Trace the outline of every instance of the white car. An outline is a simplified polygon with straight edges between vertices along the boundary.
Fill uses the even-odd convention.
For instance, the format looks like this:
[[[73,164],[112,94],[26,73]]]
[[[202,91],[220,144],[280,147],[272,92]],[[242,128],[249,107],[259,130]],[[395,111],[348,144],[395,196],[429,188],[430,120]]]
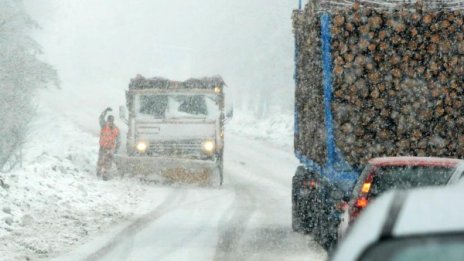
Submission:
[[[333,254],[330,259],[334,261],[374,260],[378,261],[405,260],[411,261],[420,260],[437,260],[460,261],[464,260],[464,180],[457,185],[435,188],[425,188],[406,191],[394,191],[388,192],[380,197],[363,212]]]

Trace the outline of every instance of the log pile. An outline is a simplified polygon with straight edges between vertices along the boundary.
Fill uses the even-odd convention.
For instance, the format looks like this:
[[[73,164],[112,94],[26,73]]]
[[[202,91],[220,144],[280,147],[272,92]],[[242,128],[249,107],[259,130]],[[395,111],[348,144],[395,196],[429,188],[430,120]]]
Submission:
[[[297,56],[297,71],[295,76],[297,82],[301,83],[296,90],[295,100],[298,120],[299,124],[299,130],[295,135],[295,148],[304,155],[317,159],[324,159],[326,154],[326,146],[307,146],[307,144],[322,144],[321,141],[325,140],[324,123],[323,89],[322,86],[322,55],[320,46],[321,42],[319,37],[320,29],[319,19],[313,14],[307,16],[308,20],[298,19],[299,14],[295,11],[294,16],[294,27],[298,29],[296,36],[296,43],[302,47],[296,48],[301,51]],[[308,89],[306,86],[312,86]]]
[[[129,89],[192,89],[210,89],[214,90],[217,86],[222,88],[225,84],[221,76],[206,77],[197,79],[198,78],[192,78],[182,82],[180,81],[174,81],[164,78],[160,77],[146,78],[138,74],[135,78],[131,79],[129,86]]]
[[[355,2],[352,6],[331,9],[333,97],[332,106],[336,144],[347,161],[354,166],[363,166],[370,158],[380,156],[398,156],[402,155],[464,157],[464,10],[441,8],[428,9],[426,4],[417,3],[413,6],[397,5],[392,9]],[[323,94],[321,66],[320,18],[314,7],[308,5],[303,13],[294,15],[294,27],[299,53],[297,57],[297,78],[296,101],[299,120],[299,133],[295,138],[296,148],[309,158],[322,165],[326,160],[324,128]]]

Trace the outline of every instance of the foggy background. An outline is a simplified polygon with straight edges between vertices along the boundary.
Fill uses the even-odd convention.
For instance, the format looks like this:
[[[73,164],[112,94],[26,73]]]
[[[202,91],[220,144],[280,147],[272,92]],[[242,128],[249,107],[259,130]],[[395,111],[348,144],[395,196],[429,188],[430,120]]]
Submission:
[[[47,102],[66,115],[76,118],[84,126],[90,121],[94,122],[99,112],[95,108],[117,107],[124,104],[124,93],[131,78],[140,73],[147,77],[160,76],[182,80],[193,77],[221,74],[232,92],[236,111],[252,113],[258,118],[267,117],[276,113],[291,113],[293,105],[293,43],[291,12],[298,4],[296,0],[111,0],[25,0],[27,10],[42,28],[35,31],[34,36],[43,47],[44,55],[40,58],[57,68],[61,82],[61,90],[50,90],[46,96]]]

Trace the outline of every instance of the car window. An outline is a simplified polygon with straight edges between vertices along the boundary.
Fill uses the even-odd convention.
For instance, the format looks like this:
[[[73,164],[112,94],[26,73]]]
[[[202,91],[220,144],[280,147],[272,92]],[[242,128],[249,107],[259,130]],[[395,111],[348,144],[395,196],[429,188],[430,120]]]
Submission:
[[[375,197],[380,194],[392,189],[405,189],[417,187],[444,185],[448,182],[455,169],[447,167],[425,166],[386,166],[377,169],[374,176],[372,186],[368,197]]]
[[[453,234],[449,235],[433,235],[389,240],[381,242],[369,248],[364,253],[359,260],[364,261],[424,261],[446,260],[449,261],[462,261],[464,256],[464,234]]]

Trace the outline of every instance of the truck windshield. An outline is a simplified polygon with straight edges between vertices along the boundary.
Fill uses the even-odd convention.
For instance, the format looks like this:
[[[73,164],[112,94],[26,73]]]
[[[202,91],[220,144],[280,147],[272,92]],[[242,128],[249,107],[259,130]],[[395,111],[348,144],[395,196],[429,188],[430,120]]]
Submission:
[[[219,115],[219,108],[214,95],[196,95],[176,94],[150,95],[145,94],[137,96],[136,101],[136,105],[137,117],[142,118],[168,119],[189,118],[214,119]]]

